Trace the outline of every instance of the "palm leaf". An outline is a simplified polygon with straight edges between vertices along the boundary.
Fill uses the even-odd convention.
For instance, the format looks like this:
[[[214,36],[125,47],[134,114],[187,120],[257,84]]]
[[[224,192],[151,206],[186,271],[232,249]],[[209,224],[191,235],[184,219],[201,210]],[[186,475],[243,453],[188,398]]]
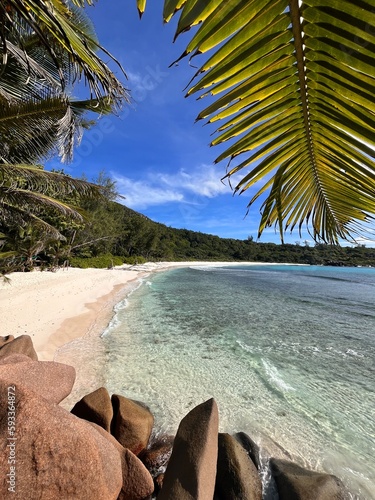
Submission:
[[[8,210],[16,208],[24,214],[31,214],[33,210],[37,210],[41,208],[46,209],[51,209],[59,211],[64,216],[73,218],[82,221],[83,219],[81,214],[75,209],[63,202],[41,193],[24,189],[8,188],[0,187],[2,209],[3,211],[6,207]],[[36,217],[33,213],[32,217]]]
[[[9,251],[5,252],[0,252],[0,259],[7,259],[13,257],[17,255],[17,252],[13,251]],[[2,276],[1,272],[0,275]]]
[[[0,187],[4,196],[8,196],[7,191],[14,193],[18,188],[26,188],[37,193],[49,193],[47,199],[53,197],[64,197],[73,195],[77,197],[82,197],[101,198],[100,187],[86,181],[77,179],[58,173],[44,170],[35,166],[26,165],[0,164]],[[3,201],[0,196],[0,203]]]
[[[0,162],[13,163],[28,162],[33,163],[48,157],[57,152],[64,162],[70,161],[73,155],[73,149],[80,141],[82,136],[83,114],[88,111],[93,111],[104,115],[112,110],[106,98],[83,101],[73,101],[63,94],[56,93],[49,89],[49,94],[42,99],[30,99],[26,101],[3,101],[0,110]]]
[[[0,153],[1,162],[36,162],[57,153],[65,161],[72,160],[74,146],[79,143],[82,135],[83,115],[89,111],[101,114],[112,112],[113,103],[108,96],[97,99],[74,101],[62,89],[58,69],[36,35],[26,33],[22,40],[23,48],[17,47],[9,40],[7,46],[9,50],[8,60],[0,76],[0,136],[1,140]],[[74,67],[66,54],[62,53],[59,58],[67,82],[71,82],[76,77]],[[83,29],[88,30],[85,26],[85,17],[76,15]],[[16,37],[10,33],[11,40]]]
[[[65,238],[56,228],[35,214],[31,212],[26,208],[23,208],[17,204],[14,205],[5,203],[1,205],[0,216],[1,223],[8,226],[8,228],[13,227],[21,228],[28,227],[45,235],[52,239],[59,241],[60,240],[64,240]]]
[[[84,211],[70,203],[66,203],[63,199],[78,200],[83,197],[87,197],[99,199],[102,197],[99,187],[86,181],[75,179],[62,174],[46,171],[40,168],[27,165],[20,165],[0,164],[0,221],[3,227],[15,226],[22,227],[26,225],[40,231],[51,238],[57,240],[64,239],[59,230],[44,220],[46,215],[54,212],[67,219],[83,221],[84,217]]]
[[[24,189],[0,187],[0,220],[1,224],[7,227],[15,226],[20,227],[28,226],[55,240],[64,240],[65,238],[58,229],[44,220],[46,212],[52,213],[53,212],[60,214],[65,218],[75,220],[80,222],[84,220],[80,210],[61,201],[41,193]]]
[[[10,40],[7,41],[7,50],[8,52],[7,63],[1,67],[0,82],[0,95],[8,101],[24,99],[39,98],[43,93],[45,88],[52,88],[56,91],[61,91],[61,86],[59,80],[59,72],[52,60],[45,50],[40,51],[40,43],[36,36],[32,35],[23,40],[23,47],[22,49]]]
[[[37,0],[8,0],[0,3],[0,45],[3,55],[3,59],[0,69],[6,66],[9,51],[15,46],[19,47],[19,58],[29,64],[27,53],[21,54],[24,49],[23,44],[23,37],[25,33],[34,34],[45,48],[58,71],[59,79],[63,89],[66,85],[66,79],[64,73],[64,67],[61,63],[60,53],[65,52],[73,64],[76,73],[74,78],[79,78],[82,74],[90,88],[92,95],[99,99],[107,95],[114,104],[119,105],[128,99],[127,92],[123,85],[104,62],[97,54],[98,49],[102,51],[122,69],[120,63],[99,44],[89,22],[85,16],[78,14],[78,9],[71,7],[69,3],[62,0],[52,0],[48,2],[41,2]],[[8,36],[11,30],[17,34],[17,40],[9,41]],[[73,4],[80,8],[86,3],[82,0],[74,0]],[[92,1],[85,2],[91,6]]]
[[[192,57],[209,52],[209,57],[201,66],[190,84],[187,95],[211,96],[211,102],[197,117],[218,124],[212,146],[231,142],[215,161],[229,160],[231,164],[225,177],[230,178],[239,172],[246,172],[235,187],[235,192],[241,193],[261,183],[250,200],[249,209],[258,198],[263,199],[259,237],[266,227],[277,225],[282,239],[285,230],[306,227],[315,239],[333,243],[362,233],[375,218],[375,141],[373,131],[375,127],[375,17],[373,2],[341,0],[245,0],[223,2],[219,0],[164,0],[164,19],[166,23],[175,15],[179,15],[176,36],[195,25],[199,25],[182,55]],[[138,8],[143,12],[146,3],[138,0]]]

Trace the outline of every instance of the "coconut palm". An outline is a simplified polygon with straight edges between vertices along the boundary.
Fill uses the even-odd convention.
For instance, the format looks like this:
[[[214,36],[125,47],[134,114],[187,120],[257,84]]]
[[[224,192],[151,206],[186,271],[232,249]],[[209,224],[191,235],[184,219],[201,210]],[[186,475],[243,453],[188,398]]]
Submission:
[[[37,235],[40,240],[60,239],[62,237],[57,228],[47,222],[46,213],[55,212],[67,217],[82,221],[82,213],[76,207],[60,200],[67,200],[76,204],[79,197],[99,196],[99,189],[88,182],[73,179],[65,175],[44,171],[41,166],[30,165],[57,154],[67,162],[72,156],[73,148],[82,135],[82,129],[90,124],[84,116],[89,111],[101,114],[111,112],[118,103],[113,97],[108,95],[86,100],[76,100],[71,97],[69,89],[73,87],[76,76],[76,64],[72,62],[68,53],[60,50],[55,40],[47,33],[44,40],[51,39],[49,49],[25,23],[20,24],[7,26],[7,40],[2,42],[8,53],[0,73],[0,223],[3,231],[27,227]],[[72,11],[70,21],[94,38],[92,27],[85,17],[77,11]],[[54,51],[54,56],[50,53],[52,47]]]
[[[211,102],[197,117],[218,124],[212,146],[232,141],[216,161],[229,160],[226,178],[241,173],[241,179],[233,190],[241,194],[263,179],[261,186],[250,200],[249,207],[259,198],[263,200],[259,236],[266,227],[277,225],[282,237],[285,230],[306,224],[314,238],[333,243],[361,233],[373,222],[375,211],[375,137],[375,6],[374,1],[322,0],[164,0],[164,22],[178,15],[177,36],[193,27],[197,27],[181,57],[195,58],[198,54],[209,53],[206,61],[201,65],[190,83],[187,95],[212,96]],[[140,14],[145,10],[146,0],[136,0]]]
[[[58,153],[64,161],[70,161],[75,144],[82,134],[82,116],[87,110],[102,114],[113,111],[119,103],[117,91],[113,89],[106,94],[84,100],[73,100],[71,94],[79,74],[79,67],[71,57],[69,51],[62,47],[59,41],[47,31],[42,40],[37,32],[12,8],[8,7],[8,12],[15,12],[12,17],[13,23],[0,22],[0,29],[6,30],[6,37],[0,45],[5,53],[4,63],[0,65],[0,131],[2,142],[0,149],[0,161],[13,163],[18,162],[34,162],[54,153]],[[98,44],[93,26],[82,10],[74,9],[69,11],[69,22],[75,33],[80,33],[86,44],[94,49]],[[122,87],[124,100],[126,97],[125,91]]]
[[[99,43],[93,32],[87,19],[82,10],[85,4],[92,5],[93,0],[52,0],[48,1],[36,0],[3,0],[0,4],[0,49],[4,57],[0,63],[0,73],[7,66],[9,56],[15,57],[31,71],[33,62],[29,60],[29,54],[25,50],[24,37],[25,33],[34,35],[49,54],[63,89],[67,86],[64,64],[61,61],[61,54],[69,58],[71,75],[75,81],[83,77],[89,86],[92,96],[97,98],[108,97],[113,104],[120,105],[126,99],[127,93],[123,85],[98,55],[98,50],[102,51],[122,69],[118,62]]]

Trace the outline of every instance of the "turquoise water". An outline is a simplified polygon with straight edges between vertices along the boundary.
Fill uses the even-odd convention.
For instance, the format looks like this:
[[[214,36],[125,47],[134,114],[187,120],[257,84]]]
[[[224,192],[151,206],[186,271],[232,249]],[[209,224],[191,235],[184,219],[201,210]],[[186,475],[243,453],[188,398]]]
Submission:
[[[277,265],[273,266],[199,267],[181,268],[151,275],[119,306],[114,320],[103,337],[106,351],[106,384],[108,390],[148,403],[156,418],[156,425],[160,431],[175,433],[179,422],[188,411],[204,400],[214,396],[219,406],[221,432],[245,431],[274,454],[277,450],[274,441],[289,452],[296,461],[309,467],[337,474],[355,494],[355,498],[368,499],[375,498],[375,269]]]

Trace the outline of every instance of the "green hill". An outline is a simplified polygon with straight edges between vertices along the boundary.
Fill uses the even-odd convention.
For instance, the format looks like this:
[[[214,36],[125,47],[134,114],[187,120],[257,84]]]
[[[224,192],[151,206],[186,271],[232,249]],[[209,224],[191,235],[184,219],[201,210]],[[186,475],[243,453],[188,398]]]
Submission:
[[[32,228],[21,228],[16,224],[0,228],[3,238],[0,243],[2,255],[7,258],[0,258],[0,272],[5,274],[17,270],[29,270],[36,266],[51,268],[64,264],[68,264],[79,267],[106,267],[125,263],[141,263],[147,261],[244,261],[344,266],[375,266],[375,249],[362,246],[346,247],[318,244],[312,246],[255,242],[252,238],[241,240],[230,238],[224,238],[187,229],[176,229],[153,221],[144,215],[109,199],[100,201],[89,199],[83,205],[85,221],[79,223],[60,218],[52,213],[43,214],[60,231],[64,239],[50,240],[44,235]]]
[[[313,246],[303,245],[264,243],[255,242],[251,238],[244,240],[225,238],[186,229],[176,229],[153,221],[142,214],[117,203],[110,203],[106,214],[110,213],[115,220],[111,223],[116,226],[115,234],[109,239],[96,242],[91,245],[86,245],[76,249],[73,253],[81,257],[96,256],[105,253],[123,257],[132,262],[145,260],[162,261],[204,260],[211,261],[250,261],[288,263],[298,263],[319,265],[362,266],[375,266],[375,249],[360,246],[352,247],[343,247],[321,244]],[[102,228],[105,232],[110,225],[106,222]]]

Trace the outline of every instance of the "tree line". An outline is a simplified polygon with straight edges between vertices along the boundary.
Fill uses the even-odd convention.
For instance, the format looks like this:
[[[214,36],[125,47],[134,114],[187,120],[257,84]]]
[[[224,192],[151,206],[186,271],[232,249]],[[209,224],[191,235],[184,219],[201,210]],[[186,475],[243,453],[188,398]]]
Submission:
[[[1,250],[5,256],[0,262],[1,273],[24,270],[30,270],[36,267],[51,269],[67,264],[82,267],[109,267],[126,263],[134,264],[149,261],[244,261],[343,266],[375,266],[375,249],[358,246],[343,247],[329,244],[280,244],[255,242],[251,236],[245,240],[226,238],[185,229],[177,229],[158,223],[118,202],[115,184],[103,171],[96,180],[98,188],[103,195],[99,200],[88,197],[79,199],[83,219],[78,221],[68,221],[59,213],[45,207],[43,218],[57,228],[61,237],[56,238],[36,227],[31,226],[24,228],[16,224],[0,225],[0,230],[5,236],[0,240]],[[67,196],[60,201],[67,202]]]

